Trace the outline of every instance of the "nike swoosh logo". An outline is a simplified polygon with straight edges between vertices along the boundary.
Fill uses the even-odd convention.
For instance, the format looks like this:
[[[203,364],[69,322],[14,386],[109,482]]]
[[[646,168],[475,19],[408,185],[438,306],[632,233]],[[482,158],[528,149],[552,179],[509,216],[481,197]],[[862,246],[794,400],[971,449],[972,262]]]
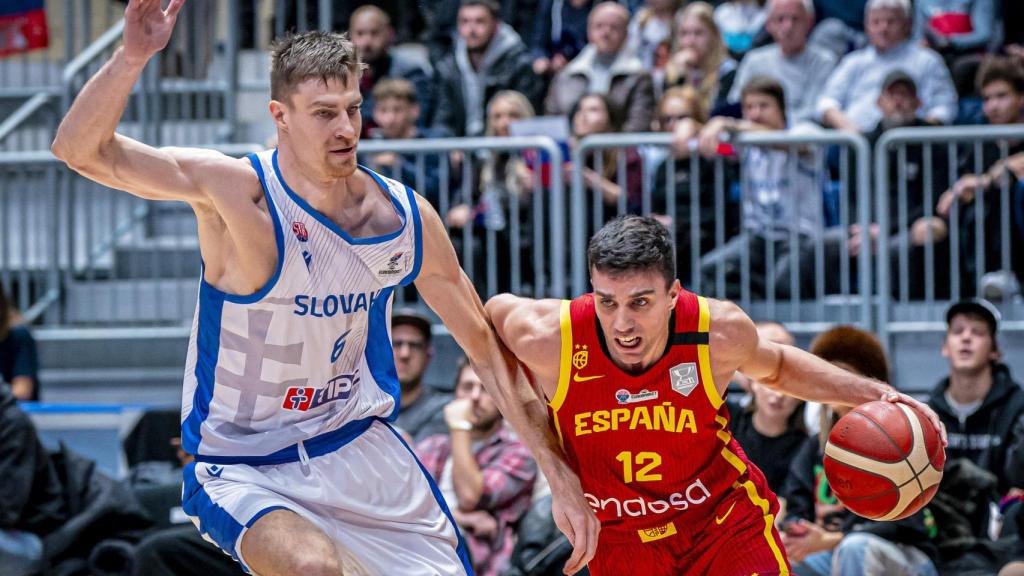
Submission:
[[[578,373],[573,375],[573,381],[579,383],[597,379],[605,377],[603,375],[597,375],[593,376],[581,377]]]
[[[728,517],[731,513],[736,503],[734,502],[723,516],[720,517],[718,516],[715,517],[715,521],[716,525],[721,525]]]

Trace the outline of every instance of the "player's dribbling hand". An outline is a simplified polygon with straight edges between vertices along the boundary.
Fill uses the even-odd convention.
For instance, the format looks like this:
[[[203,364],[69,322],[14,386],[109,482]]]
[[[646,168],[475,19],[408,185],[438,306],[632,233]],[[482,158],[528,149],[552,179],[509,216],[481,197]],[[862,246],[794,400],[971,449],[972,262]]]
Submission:
[[[178,14],[184,4],[184,0],[171,0],[166,10],[161,10],[161,0],[130,0],[125,10],[123,41],[124,56],[129,62],[144,63],[167,45]]]
[[[883,393],[882,400],[895,403],[902,403],[907,404],[917,409],[928,418],[939,434],[943,447],[948,446],[948,440],[945,427],[936,413],[927,405],[906,394],[893,390]]]
[[[552,515],[557,527],[566,536],[573,548],[573,552],[563,568],[564,575],[574,574],[586,566],[593,557],[596,551],[600,529],[600,524],[593,511],[582,495],[582,489],[578,479],[575,475],[568,471],[559,480],[554,481],[550,478],[552,497]]]

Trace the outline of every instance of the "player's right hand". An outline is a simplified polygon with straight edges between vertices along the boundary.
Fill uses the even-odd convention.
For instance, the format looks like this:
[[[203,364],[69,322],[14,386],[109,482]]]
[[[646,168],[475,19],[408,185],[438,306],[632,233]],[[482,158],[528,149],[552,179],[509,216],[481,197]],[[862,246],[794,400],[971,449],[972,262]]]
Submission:
[[[178,14],[186,0],[171,0],[166,10],[161,10],[161,0],[129,0],[125,13],[125,20],[123,36],[123,44],[124,56],[129,62],[144,63],[167,45]]]
[[[573,552],[562,571],[567,575],[573,575],[587,565],[596,552],[600,528],[600,523],[590,506],[584,498],[578,478],[568,471],[567,476],[557,482],[551,482],[552,500],[552,515],[557,526],[573,546]]]

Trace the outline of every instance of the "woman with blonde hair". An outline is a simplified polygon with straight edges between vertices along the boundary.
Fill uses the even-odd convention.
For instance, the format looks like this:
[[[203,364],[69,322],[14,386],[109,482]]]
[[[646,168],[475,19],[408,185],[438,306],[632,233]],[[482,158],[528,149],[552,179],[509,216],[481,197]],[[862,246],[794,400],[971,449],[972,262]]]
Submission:
[[[665,82],[667,87],[680,86],[691,86],[697,90],[705,107],[714,117],[716,109],[724,106],[738,65],[729,55],[713,15],[713,7],[706,2],[698,1],[690,4],[676,15],[673,42],[673,52],[666,67]]]

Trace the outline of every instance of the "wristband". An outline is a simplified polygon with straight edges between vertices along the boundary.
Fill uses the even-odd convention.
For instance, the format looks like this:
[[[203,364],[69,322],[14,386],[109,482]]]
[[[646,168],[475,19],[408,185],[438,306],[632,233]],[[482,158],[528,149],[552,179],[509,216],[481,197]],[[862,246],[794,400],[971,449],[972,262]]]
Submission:
[[[449,430],[453,430],[470,431],[473,429],[473,425],[468,421],[462,420],[460,421],[452,422],[448,423]]]

